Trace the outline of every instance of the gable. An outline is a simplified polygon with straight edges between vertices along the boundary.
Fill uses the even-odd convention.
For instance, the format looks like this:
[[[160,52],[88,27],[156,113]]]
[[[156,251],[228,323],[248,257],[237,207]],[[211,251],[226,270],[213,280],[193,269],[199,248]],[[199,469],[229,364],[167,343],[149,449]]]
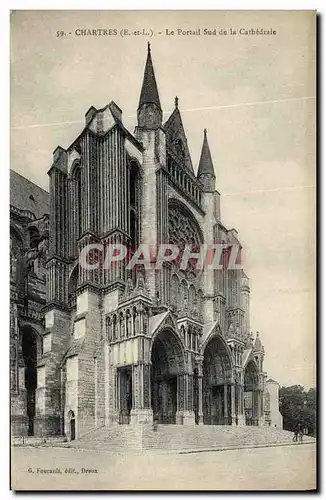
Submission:
[[[166,134],[166,141],[167,149],[171,151],[176,158],[178,159],[180,164],[183,164],[186,169],[194,176],[194,171],[187,142],[187,140],[182,122],[181,116],[177,107],[167,121],[163,126],[163,128]]]

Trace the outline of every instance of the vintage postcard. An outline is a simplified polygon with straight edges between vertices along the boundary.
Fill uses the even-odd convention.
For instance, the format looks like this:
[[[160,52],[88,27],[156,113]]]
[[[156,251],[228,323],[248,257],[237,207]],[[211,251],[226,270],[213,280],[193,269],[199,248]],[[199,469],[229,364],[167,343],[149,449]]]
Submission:
[[[11,12],[10,327],[11,489],[16,490],[221,490],[315,490],[316,484],[315,184],[316,180],[316,11],[18,11]]]

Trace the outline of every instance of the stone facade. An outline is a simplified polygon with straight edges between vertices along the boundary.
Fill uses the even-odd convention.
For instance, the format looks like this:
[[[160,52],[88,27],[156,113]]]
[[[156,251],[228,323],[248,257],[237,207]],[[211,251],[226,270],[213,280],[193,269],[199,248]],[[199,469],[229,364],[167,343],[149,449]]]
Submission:
[[[149,47],[137,114],[138,122],[133,135],[123,126],[121,109],[113,102],[98,110],[92,106],[85,115],[85,128],[67,150],[59,146],[54,152],[52,165],[48,173],[50,182],[50,212],[41,218],[19,214],[20,228],[25,233],[36,225],[39,233],[33,248],[34,282],[39,294],[32,309],[28,307],[30,336],[25,343],[37,341],[24,357],[19,331],[24,331],[24,307],[19,295],[17,281],[12,292],[12,337],[16,349],[12,356],[12,414],[26,421],[26,391],[30,393],[29,432],[43,435],[64,434],[73,439],[102,426],[157,422],[183,424],[264,425],[264,350],[258,334],[255,339],[250,330],[250,281],[242,269],[219,269],[198,271],[191,262],[183,272],[172,262],[165,262],[160,270],[141,265],[129,271],[122,263],[106,269],[97,262],[87,269],[80,264],[79,255],[93,244],[101,244],[106,249],[111,244],[125,244],[132,254],[141,245],[149,244],[153,250],[163,243],[175,243],[182,250],[189,244],[193,249],[205,244],[241,245],[236,231],[223,226],[220,210],[220,194],[215,188],[216,177],[205,130],[199,168],[195,175],[176,97],[174,111],[164,124],[151,55]],[[22,237],[23,254],[31,243]],[[28,374],[29,385],[24,382],[30,362],[32,375]],[[39,255],[46,248],[46,266]],[[222,255],[222,261],[230,257],[227,249]],[[15,432],[28,432],[22,425]],[[49,246],[47,229],[49,220]]]

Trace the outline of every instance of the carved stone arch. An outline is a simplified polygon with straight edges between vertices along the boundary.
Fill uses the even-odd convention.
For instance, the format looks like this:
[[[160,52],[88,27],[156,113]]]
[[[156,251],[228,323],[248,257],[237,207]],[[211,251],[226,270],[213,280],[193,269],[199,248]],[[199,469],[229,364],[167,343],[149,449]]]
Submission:
[[[112,316],[112,341],[118,340],[117,339],[118,337],[117,332],[118,320],[117,315],[115,312]]]
[[[125,315],[123,311],[120,311],[118,318],[119,320],[119,324],[120,338],[124,338],[125,336],[125,329],[126,331],[125,324]]]
[[[186,371],[186,363],[185,350],[179,334],[176,329],[163,325],[153,336],[150,348],[151,370],[152,407],[155,420],[161,423],[166,424],[176,423],[178,404],[180,407],[180,398],[181,396],[179,383]]]
[[[82,168],[81,163],[79,158],[76,158],[72,164],[70,172],[69,193],[71,201],[74,205],[75,209],[72,214],[73,216],[71,222],[77,240],[81,236],[82,230],[82,199],[83,195],[82,176]]]
[[[259,363],[258,365],[257,361],[253,355],[251,354],[248,359],[244,367],[244,371],[247,368],[250,363],[252,363],[255,367],[258,372],[259,372]]]
[[[256,390],[258,389],[259,381],[259,368],[257,364],[254,359],[255,358],[250,358],[246,364],[245,368],[244,369],[244,384],[245,390],[246,392]]]
[[[23,289],[24,283],[24,237],[20,229],[15,226],[14,224],[10,224],[10,279],[16,283],[19,288]]]
[[[32,322],[29,320],[20,318],[19,321],[19,329],[21,330],[25,329],[30,328],[37,337],[38,341],[42,342],[45,331],[44,327],[40,324]]]
[[[143,176],[143,171],[141,166],[136,158],[128,156],[127,168],[127,191],[128,189],[127,197],[129,205],[128,208],[129,224],[128,222],[131,249],[135,250],[138,246],[140,242],[139,237],[141,230],[140,224],[141,220],[141,207],[142,185],[141,180]],[[136,276],[134,271],[131,273],[134,284],[136,280]]]
[[[132,318],[130,310],[130,308],[127,308],[125,312],[126,328],[126,337],[129,338],[132,334]]]
[[[66,412],[67,416],[68,419],[75,418],[75,412],[73,410],[69,409],[68,408]]]
[[[10,235],[12,235],[18,240],[22,247],[24,246],[24,235],[21,229],[14,224],[15,223],[10,223]]]
[[[182,324],[179,331],[180,333],[181,340],[184,346],[185,346],[186,336],[186,332],[184,324],[183,326]]]
[[[192,311],[197,305],[196,298],[196,290],[195,286],[191,283],[189,287],[189,307]]]
[[[38,371],[37,368],[39,360],[42,356],[43,344],[42,334],[44,330],[39,325],[26,321],[19,321],[19,339],[20,347],[19,366],[23,369],[18,376],[23,377],[24,384],[26,391],[26,415],[28,419],[28,435],[34,435],[34,420],[36,412],[36,395]]]
[[[160,342],[166,346],[169,351],[170,360],[172,360],[172,366],[173,371],[183,373],[185,366],[185,352],[183,343],[178,332],[174,329],[168,326],[164,326],[157,330],[154,335],[151,342],[150,351],[151,356],[155,342]],[[176,369],[178,364],[178,370]]]
[[[203,362],[203,414],[204,424],[218,424],[225,423],[225,418],[229,418],[228,390],[224,389],[232,382],[232,372],[233,364],[230,351],[224,339],[220,334],[219,329],[215,328],[205,341],[202,348]]]
[[[76,303],[76,293],[78,285],[79,275],[79,264],[80,263],[76,262],[70,271],[68,275],[68,301],[70,305],[70,306],[74,306]]]
[[[29,242],[29,246],[32,248],[37,248],[40,240],[40,233],[39,229],[36,224],[31,224],[28,226]]]
[[[128,163],[128,167],[130,168],[132,164],[134,164],[138,171],[138,175],[142,178],[144,174],[144,170],[138,159],[134,156],[127,155],[129,156],[127,157]]]
[[[245,417],[247,425],[258,425],[259,415],[261,410],[259,400],[259,368],[253,356],[250,357],[244,368],[244,386],[245,408]]]
[[[74,179],[78,173],[78,170],[82,169],[81,168],[81,162],[80,158],[75,158],[73,162],[70,169],[69,176],[70,179]]]
[[[217,325],[210,334],[205,340],[202,345],[202,353],[204,354],[205,350],[209,344],[215,340],[217,340],[220,345],[223,349],[225,354],[224,358],[229,370],[232,370],[233,366],[233,358],[231,350],[224,337],[223,336],[219,325]]]
[[[66,412],[66,433],[71,441],[75,440],[76,436],[76,426],[75,428],[76,422],[76,416],[74,411],[70,409]]]

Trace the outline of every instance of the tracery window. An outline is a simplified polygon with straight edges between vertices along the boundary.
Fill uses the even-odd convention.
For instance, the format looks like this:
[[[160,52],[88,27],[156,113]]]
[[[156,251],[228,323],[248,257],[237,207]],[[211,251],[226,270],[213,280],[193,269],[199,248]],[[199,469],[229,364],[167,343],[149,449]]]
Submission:
[[[81,166],[79,162],[74,164],[72,175],[73,183],[73,204],[75,212],[75,226],[76,236],[78,240],[82,233],[82,191],[81,170]]]
[[[137,164],[134,161],[130,163],[129,180],[129,198],[130,202],[129,215],[130,230],[131,244],[131,248],[134,249],[138,247],[139,241],[139,230],[138,223],[140,215],[139,210],[140,202],[139,204],[140,192],[140,179],[139,172]]]
[[[169,239],[170,243],[179,244],[181,241],[184,245],[186,244],[196,246],[200,246],[202,238],[197,227],[195,222],[186,214],[182,210],[179,206],[173,204],[169,208]]]
[[[12,228],[10,228],[10,279],[18,284],[19,281],[20,283],[23,279],[23,269],[22,265],[23,261],[23,243],[20,237],[16,231]]]

